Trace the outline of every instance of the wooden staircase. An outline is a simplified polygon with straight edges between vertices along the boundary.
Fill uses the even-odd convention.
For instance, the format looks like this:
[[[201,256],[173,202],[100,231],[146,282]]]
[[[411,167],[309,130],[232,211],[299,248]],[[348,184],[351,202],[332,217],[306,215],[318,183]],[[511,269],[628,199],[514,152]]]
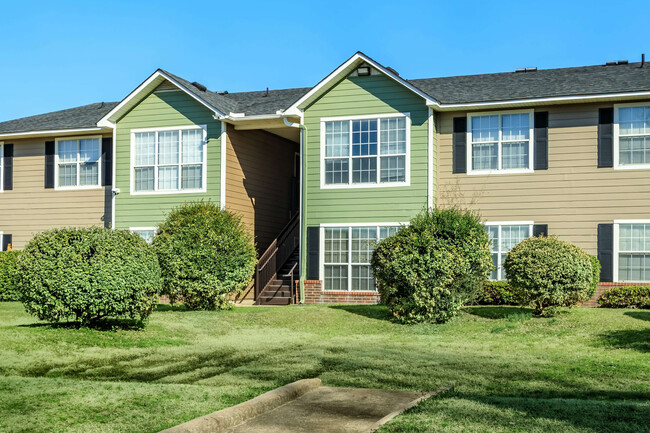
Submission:
[[[269,281],[258,296],[256,303],[258,305],[287,305],[295,302],[294,298],[295,292],[295,281],[299,279],[298,268],[299,253],[297,247],[285,264],[280,269],[277,273],[276,278]]]
[[[295,290],[295,281],[299,280],[298,270],[299,254],[299,219],[297,213],[284,228],[259,259],[255,276],[255,305],[286,305],[297,302]]]

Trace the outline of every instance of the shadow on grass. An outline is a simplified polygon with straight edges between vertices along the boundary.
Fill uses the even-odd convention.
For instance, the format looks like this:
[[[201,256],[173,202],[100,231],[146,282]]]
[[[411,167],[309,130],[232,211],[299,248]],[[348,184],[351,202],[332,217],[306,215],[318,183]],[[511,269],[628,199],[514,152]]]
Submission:
[[[372,319],[379,320],[392,321],[392,317],[387,307],[383,305],[333,305],[328,307],[331,309],[342,310],[354,314]]]
[[[18,325],[18,327],[35,328],[68,329],[89,329],[101,331],[134,330],[143,330],[146,325],[146,321],[133,319],[123,319],[107,318],[84,324],[77,322],[35,323],[31,324]]]
[[[615,331],[605,334],[601,334],[600,337],[602,344],[613,348],[626,349],[631,349],[646,353],[650,352],[650,328],[634,330],[632,329]]]
[[[184,304],[167,304],[159,303],[154,310],[156,312],[165,312],[172,311],[174,312],[189,311]]]
[[[637,319],[641,320],[650,321],[650,311],[628,311],[630,312],[625,312],[624,315],[627,316]]]
[[[529,308],[506,306],[470,306],[463,309],[466,313],[489,319],[505,319],[515,315],[524,315],[527,317],[532,317],[533,310]]]

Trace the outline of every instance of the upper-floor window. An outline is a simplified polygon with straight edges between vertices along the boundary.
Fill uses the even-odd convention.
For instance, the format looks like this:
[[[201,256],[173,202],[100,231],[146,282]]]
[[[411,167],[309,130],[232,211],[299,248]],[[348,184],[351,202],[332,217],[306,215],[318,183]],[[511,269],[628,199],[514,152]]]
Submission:
[[[0,141],[0,191],[1,193],[4,189],[4,143]]]
[[[78,189],[99,187],[101,184],[101,166],[100,162],[101,158],[101,137],[83,137],[79,138],[64,138],[56,139],[56,161],[55,170],[56,188],[61,189]]]
[[[533,226],[533,222],[510,222],[508,223],[485,223],[485,229],[488,234],[492,259],[494,267],[489,277],[490,280],[503,280],[507,279],[503,265],[508,254],[512,248],[520,242],[532,236]]]
[[[533,171],[533,133],[532,110],[521,112],[468,114],[468,147],[467,158],[468,174],[505,173],[524,173]]]
[[[617,167],[622,168],[650,168],[650,105],[643,105],[635,104],[633,105],[617,107],[616,111],[615,130],[617,130],[615,142],[618,144],[616,152],[618,159]]]
[[[194,127],[163,128],[155,130],[132,130],[132,193],[140,193],[198,192],[206,190],[205,176],[206,164],[206,131],[205,126]]]
[[[322,119],[321,124],[322,160],[321,187],[356,187],[405,185],[409,183],[410,117],[406,114],[328,119]]]

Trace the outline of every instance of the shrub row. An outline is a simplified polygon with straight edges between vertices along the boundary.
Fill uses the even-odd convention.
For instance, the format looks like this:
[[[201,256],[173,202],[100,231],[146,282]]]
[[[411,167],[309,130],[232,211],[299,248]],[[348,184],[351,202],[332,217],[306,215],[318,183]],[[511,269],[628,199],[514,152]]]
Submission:
[[[599,299],[598,302],[601,307],[612,308],[629,308],[650,309],[650,286],[620,286],[606,289]]]
[[[19,301],[17,286],[17,272],[16,274],[17,261],[20,251],[5,251],[0,253],[0,302],[9,301]]]
[[[476,300],[476,304],[483,305],[518,305],[519,303],[512,289],[507,281],[486,281],[483,286]]]

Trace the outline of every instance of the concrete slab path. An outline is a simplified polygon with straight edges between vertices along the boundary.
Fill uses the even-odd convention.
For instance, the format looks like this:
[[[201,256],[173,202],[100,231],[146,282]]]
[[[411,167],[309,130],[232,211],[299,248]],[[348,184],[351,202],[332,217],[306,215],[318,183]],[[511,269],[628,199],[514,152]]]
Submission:
[[[321,386],[275,409],[257,416],[234,428],[226,431],[230,433],[312,433],[316,432],[329,433],[343,433],[370,432],[375,430],[390,419],[412,406],[428,395],[424,393],[370,389],[344,388]]]

